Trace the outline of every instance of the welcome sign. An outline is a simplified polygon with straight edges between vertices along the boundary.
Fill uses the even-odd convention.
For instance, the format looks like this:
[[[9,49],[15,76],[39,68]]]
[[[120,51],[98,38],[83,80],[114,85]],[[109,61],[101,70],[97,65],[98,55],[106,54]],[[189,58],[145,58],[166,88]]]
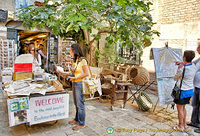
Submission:
[[[52,95],[39,97],[34,97],[30,98],[30,125],[49,121],[61,119],[68,118],[69,114],[69,94],[60,94],[56,95]]]

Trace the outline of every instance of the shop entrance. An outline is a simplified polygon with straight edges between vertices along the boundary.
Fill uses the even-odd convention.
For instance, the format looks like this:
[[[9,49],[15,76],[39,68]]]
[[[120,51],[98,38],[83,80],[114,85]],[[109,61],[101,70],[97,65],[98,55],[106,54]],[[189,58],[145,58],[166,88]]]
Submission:
[[[18,34],[19,39],[18,40],[18,55],[25,54],[29,53],[28,52],[29,46],[30,44],[34,44],[35,48],[38,49],[36,48],[41,48],[41,49],[45,56],[46,54],[47,56],[47,49],[48,45],[47,47],[49,34],[50,33],[44,32],[31,31],[23,30],[18,30],[17,34]]]
[[[58,36],[54,35],[51,34],[51,30],[48,28],[36,28],[29,30],[28,30],[21,24],[24,22],[20,21],[10,21],[6,24],[7,30],[7,39],[16,41],[15,42],[15,56],[28,53],[28,48],[30,44],[34,44],[35,48],[41,48],[41,49],[43,53],[47,58],[46,59],[42,59],[43,63],[43,69],[44,67],[47,73],[48,72],[52,71],[52,64],[55,63],[57,64],[58,62]]]
[[[49,33],[47,32],[30,31],[27,30],[18,30],[17,33],[18,37],[18,41],[17,56],[22,54],[26,54],[30,53],[29,50],[30,45],[34,46],[37,54],[40,49],[40,58],[37,57],[37,59],[41,59],[37,61],[40,62],[41,62],[41,67],[44,68],[45,68],[47,60],[48,55],[48,45]]]

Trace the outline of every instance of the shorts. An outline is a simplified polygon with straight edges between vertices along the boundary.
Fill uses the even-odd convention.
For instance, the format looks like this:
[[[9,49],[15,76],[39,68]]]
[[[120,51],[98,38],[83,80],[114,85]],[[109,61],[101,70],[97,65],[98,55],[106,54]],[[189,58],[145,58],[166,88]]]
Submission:
[[[190,100],[191,97],[187,97],[189,98],[178,99],[174,99],[174,103],[180,105],[184,105],[189,104]]]

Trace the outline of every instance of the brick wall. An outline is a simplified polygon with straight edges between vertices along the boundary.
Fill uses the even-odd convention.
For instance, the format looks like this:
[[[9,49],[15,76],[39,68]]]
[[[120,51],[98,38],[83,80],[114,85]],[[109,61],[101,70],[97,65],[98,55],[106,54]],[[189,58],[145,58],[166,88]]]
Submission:
[[[186,22],[196,21],[200,20],[200,0],[158,0],[159,8],[159,22],[162,24],[181,23]]]

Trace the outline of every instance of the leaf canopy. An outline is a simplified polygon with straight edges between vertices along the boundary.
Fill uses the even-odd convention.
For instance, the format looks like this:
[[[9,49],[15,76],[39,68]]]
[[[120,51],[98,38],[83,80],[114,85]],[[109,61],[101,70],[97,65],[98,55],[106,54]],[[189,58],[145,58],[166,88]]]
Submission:
[[[137,49],[142,50],[146,46],[145,43],[151,43],[152,38],[154,34],[159,36],[159,32],[152,30],[153,25],[156,23],[152,22],[152,17],[150,13],[150,5],[152,5],[151,1],[135,0],[64,0],[60,3],[56,2],[52,5],[48,5],[48,0],[45,0],[44,6],[37,6],[31,5],[28,7],[22,8],[17,14],[18,18],[23,21],[23,25],[30,29],[37,26],[44,27],[46,26],[52,29],[52,33],[65,37],[69,35],[69,33],[77,34],[84,29],[90,32],[95,29],[99,32],[93,35],[94,39],[99,39],[102,33],[107,33],[107,38],[108,44],[115,44],[118,42],[122,42],[124,46],[132,47],[134,45]],[[84,40],[83,35],[81,35],[77,40]]]

